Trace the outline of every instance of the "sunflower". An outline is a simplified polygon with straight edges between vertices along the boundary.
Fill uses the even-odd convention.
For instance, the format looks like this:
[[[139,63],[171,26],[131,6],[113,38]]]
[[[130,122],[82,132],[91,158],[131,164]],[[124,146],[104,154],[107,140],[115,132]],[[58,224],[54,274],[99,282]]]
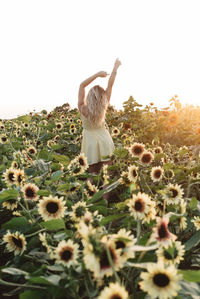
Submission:
[[[54,141],[58,141],[60,139],[60,135],[56,135],[54,138]]]
[[[77,138],[76,136],[75,143],[75,144],[79,144],[81,139],[81,137],[79,135]]]
[[[23,193],[26,200],[28,200],[37,201],[39,197],[37,194],[37,192],[39,189],[36,185],[31,183],[28,183],[24,185],[21,190]]]
[[[6,134],[1,134],[0,137],[0,143],[5,144],[8,142],[8,138],[7,138]]]
[[[102,168],[103,172],[103,176],[104,184],[105,185],[109,183],[108,178],[109,180],[108,169],[107,171],[108,165],[109,164],[104,164]]]
[[[170,183],[165,189],[164,191],[165,191],[163,195],[164,200],[166,200],[166,203],[169,204],[178,204],[182,198],[183,194],[183,190],[178,184],[174,185]]]
[[[113,271],[111,266],[109,262],[107,251],[109,252],[113,263],[113,265],[116,271],[123,267],[123,261],[120,256],[121,250],[122,249],[116,249],[114,240],[110,238],[109,240],[107,236],[102,237],[99,243],[95,238],[90,236],[90,242],[83,240],[82,241],[84,248],[83,252],[84,256],[83,258],[85,266],[88,270],[92,271],[95,279],[101,279],[105,276],[111,276],[113,275]]]
[[[115,244],[116,248],[117,249],[121,248],[122,250],[120,254],[121,259],[122,258],[124,264],[129,258],[133,258],[135,257],[135,253],[132,249],[132,246],[135,244],[136,240],[132,234],[131,235],[131,231],[127,231],[125,230],[127,229],[123,228],[119,230],[117,234],[112,234],[110,237],[114,239]]]
[[[130,213],[136,220],[143,219],[144,219],[146,214],[148,214],[150,207],[151,200],[147,194],[139,192],[137,195],[133,194],[131,200],[130,198],[127,204],[127,205],[129,208]]]
[[[164,175],[165,178],[170,179],[174,177],[174,175],[175,175],[173,170],[171,169],[167,170],[165,170]]]
[[[77,130],[76,128],[72,128],[69,130],[70,134],[74,134],[78,131]]]
[[[129,150],[129,147],[132,142],[132,138],[130,137],[125,137],[127,138],[123,139],[123,142],[124,146],[128,147]]]
[[[200,230],[200,216],[196,217],[198,216],[194,216],[194,217],[195,218],[190,221],[193,222],[194,225],[197,230]]]
[[[70,123],[70,130],[76,128],[76,126],[73,122],[71,125]]]
[[[50,258],[54,259],[54,253],[52,248],[47,242],[46,234],[45,232],[43,233],[39,233],[39,238],[43,246],[46,248],[47,252],[50,256]]]
[[[156,146],[158,147],[154,148],[154,152],[155,154],[159,154],[163,152],[163,150],[160,146]]]
[[[172,243],[172,245],[166,248],[165,248],[161,246],[159,248],[156,252],[158,259],[158,261],[160,261],[164,263],[165,264],[171,264],[171,265],[180,263],[180,261],[184,259],[183,256],[185,252],[184,246],[183,244],[182,246],[180,241],[176,241]]]
[[[73,207],[72,205],[72,212],[70,212],[70,215],[72,219],[76,222],[80,221],[80,220],[85,214],[88,210],[86,206],[86,203],[81,201],[77,202]]]
[[[128,299],[129,296],[128,293],[125,288],[117,283],[110,283],[109,286],[104,288],[101,292],[98,297],[98,299]]]
[[[56,128],[57,130],[61,130],[63,128],[63,124],[61,122],[57,122],[59,123],[56,123]]]
[[[56,144],[54,140],[48,140],[47,142],[47,146],[50,147],[51,147],[51,146]]]
[[[10,252],[14,251],[14,255],[21,255],[24,251],[26,249],[26,245],[27,243],[25,239],[25,236],[19,232],[16,231],[15,233],[10,233],[9,229],[7,233],[7,234],[3,236],[3,241],[7,243],[6,245],[6,249]]]
[[[139,143],[134,143],[130,148],[129,150],[132,156],[135,157],[140,157],[144,151],[145,146],[143,145],[145,144]]]
[[[91,184],[92,183],[88,180],[87,179],[86,186],[86,190],[84,190],[84,192],[88,198],[91,198],[94,194],[98,192],[99,190],[95,185]]]
[[[187,226],[187,218],[183,216],[184,217],[180,217],[180,228],[181,230],[185,230]],[[183,201],[185,200],[181,199],[180,206],[180,214],[185,214],[186,212],[187,203]]]
[[[156,264],[147,265],[147,272],[142,272],[140,275],[142,281],[138,282],[142,290],[148,293],[151,297],[152,298],[164,299],[171,298],[178,295],[177,294],[177,293],[181,288],[178,283],[182,276],[178,274],[176,268],[172,265],[171,265],[167,267],[161,262],[159,262]]]
[[[116,127],[115,127],[112,129],[111,136],[118,136],[120,134],[120,130]]]
[[[3,202],[2,205],[3,207],[7,208],[7,209],[12,211],[13,209],[14,211],[15,207],[16,209],[18,204],[19,198],[11,198],[13,199],[9,199]]]
[[[15,178],[16,178],[15,173],[16,173],[16,169],[12,168],[7,169],[5,172],[4,172],[2,176],[5,181],[8,186],[9,184],[9,186],[14,184],[16,183]]]
[[[39,201],[38,206],[38,211],[44,221],[55,219],[62,218],[64,217],[64,213],[66,208],[64,205],[65,205],[65,202],[62,200],[64,199],[63,197],[59,198],[56,196],[55,197],[49,196],[50,197],[45,197]]]
[[[30,146],[27,150],[27,153],[31,155],[35,155],[37,152],[36,148],[34,146]]]
[[[164,172],[163,168],[160,167],[162,166],[155,166],[157,167],[153,167],[150,174],[151,178],[153,181],[153,182],[157,182],[161,180],[163,176]]]
[[[88,167],[88,164],[87,159],[84,153],[80,153],[74,160],[74,162],[77,162],[85,171]]]
[[[130,182],[128,178],[128,172],[123,171],[120,178],[119,177],[118,181],[120,184],[124,184],[128,186],[129,186]]]
[[[17,170],[18,166],[19,166],[17,161],[13,161],[11,164],[11,168],[16,168]]]
[[[17,184],[17,185],[21,185],[24,181],[25,179],[25,175],[24,170],[18,169],[16,169],[15,176],[15,180]]]
[[[152,161],[154,158],[153,154],[149,151],[144,151],[141,155],[140,160],[143,165],[149,165]]]
[[[64,266],[69,267],[72,265],[76,265],[78,263],[77,261],[79,253],[78,244],[72,243],[74,242],[71,240],[66,241],[64,240],[60,242],[55,250],[55,254],[56,262],[58,263],[62,263]]]
[[[139,168],[134,165],[130,166],[128,168],[128,178],[130,181],[131,182],[136,182],[136,181],[138,177],[138,174],[137,169]]]
[[[167,247],[173,243],[171,242],[177,239],[177,236],[169,232],[168,228],[169,218],[166,216],[163,217],[157,217],[157,226],[153,228],[153,230],[150,239],[151,242],[157,241],[159,245],[161,245],[165,247]]]

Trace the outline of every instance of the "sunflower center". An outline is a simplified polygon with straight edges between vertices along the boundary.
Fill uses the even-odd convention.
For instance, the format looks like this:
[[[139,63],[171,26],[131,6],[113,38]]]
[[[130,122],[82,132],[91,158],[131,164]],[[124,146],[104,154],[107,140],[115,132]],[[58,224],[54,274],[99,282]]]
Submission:
[[[78,168],[74,169],[74,173],[76,174],[77,173],[81,170],[81,167],[76,167]]]
[[[67,262],[68,261],[72,258],[72,251],[68,249],[65,249],[61,254],[61,259]]]
[[[125,248],[125,246],[124,242],[123,242],[119,240],[116,242],[116,249],[123,248],[121,249]]]
[[[151,155],[149,154],[144,154],[142,157],[142,162],[145,163],[149,163],[151,160]]]
[[[132,176],[135,177],[137,176],[137,173],[135,169],[133,169],[132,172]]]
[[[159,238],[163,239],[161,238],[166,238],[168,236],[168,232],[165,224],[163,223],[162,223],[158,230],[158,231]]]
[[[46,209],[47,211],[52,214],[56,213],[58,210],[58,204],[55,202],[49,202],[48,204],[47,202]]]
[[[84,215],[85,213],[85,207],[81,206],[80,206],[76,208],[75,213],[77,217],[80,217]]]
[[[22,175],[20,175],[22,174],[18,175],[17,180],[20,184],[22,181]]]
[[[166,274],[160,273],[158,274],[156,274],[153,278],[154,283],[158,286],[161,287],[166,287],[169,283],[170,282],[169,278]]]
[[[137,212],[141,212],[144,211],[144,204],[142,200],[141,199],[137,199],[139,200],[136,200],[135,205],[134,207]]]
[[[30,149],[29,152],[30,154],[34,154],[35,152],[35,150],[34,149]]]
[[[35,193],[33,189],[31,188],[27,188],[25,194],[26,192],[26,196],[30,198],[34,198],[35,197]]]
[[[83,158],[79,158],[79,164],[82,166],[84,166],[84,162]]]
[[[100,257],[100,265],[101,269],[110,268],[110,264],[108,258],[106,250],[105,249]],[[113,261],[115,257],[113,253],[111,248],[109,248],[110,254]]]
[[[4,142],[8,139],[6,137],[2,137],[2,141]]]
[[[20,248],[24,247],[23,246],[22,241],[21,239],[18,239],[13,236],[12,235],[12,240],[15,245]]]
[[[154,177],[159,178],[160,178],[161,174],[161,171],[160,170],[156,170],[154,173]]]
[[[88,192],[88,193],[90,196],[94,195],[95,191],[94,193],[94,190],[89,189]]]
[[[14,180],[14,173],[10,172],[8,176],[10,181],[13,182]]]
[[[136,146],[133,148],[133,152],[137,155],[140,155],[142,152],[142,147],[138,146]]]
[[[175,189],[171,188],[170,190],[172,193],[172,197],[174,198],[178,195],[178,191]]]

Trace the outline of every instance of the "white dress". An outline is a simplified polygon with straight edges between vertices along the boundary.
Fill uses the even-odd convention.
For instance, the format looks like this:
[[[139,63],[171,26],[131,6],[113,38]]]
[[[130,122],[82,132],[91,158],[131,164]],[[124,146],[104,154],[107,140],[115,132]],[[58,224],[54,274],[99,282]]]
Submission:
[[[87,159],[87,161],[89,165],[100,162],[101,161],[107,161],[111,158],[103,159],[102,156],[107,156],[112,154],[115,148],[112,138],[109,132],[106,128],[105,125],[105,120],[103,123],[100,128],[90,122],[86,117],[81,114],[80,113],[80,117],[82,121],[83,131],[82,135],[83,133],[81,148],[81,153],[84,153]]]

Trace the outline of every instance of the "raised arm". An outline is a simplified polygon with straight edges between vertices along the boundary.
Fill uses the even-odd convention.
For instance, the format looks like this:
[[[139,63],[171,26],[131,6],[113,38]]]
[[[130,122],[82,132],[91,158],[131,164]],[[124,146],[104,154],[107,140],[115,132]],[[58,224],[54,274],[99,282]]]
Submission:
[[[81,83],[79,88],[78,99],[78,106],[80,113],[82,108],[85,104],[85,87],[88,85],[98,77],[105,77],[109,74],[105,73],[107,72],[101,71],[97,73],[88,78]]]
[[[121,64],[120,60],[117,58],[114,65],[112,72],[109,79],[108,84],[106,91],[107,96],[108,100],[109,101],[110,101],[112,90],[113,85],[116,77],[117,71],[118,68]]]

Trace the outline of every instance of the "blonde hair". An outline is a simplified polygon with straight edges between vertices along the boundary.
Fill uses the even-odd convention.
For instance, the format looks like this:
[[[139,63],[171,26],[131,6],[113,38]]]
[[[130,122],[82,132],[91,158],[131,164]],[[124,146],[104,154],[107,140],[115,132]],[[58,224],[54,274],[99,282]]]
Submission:
[[[105,91],[103,88],[98,85],[96,85],[90,89],[86,98],[86,101],[89,113],[88,112],[88,117],[89,121],[98,126],[102,124],[105,119],[105,113],[108,106],[108,102]]]

